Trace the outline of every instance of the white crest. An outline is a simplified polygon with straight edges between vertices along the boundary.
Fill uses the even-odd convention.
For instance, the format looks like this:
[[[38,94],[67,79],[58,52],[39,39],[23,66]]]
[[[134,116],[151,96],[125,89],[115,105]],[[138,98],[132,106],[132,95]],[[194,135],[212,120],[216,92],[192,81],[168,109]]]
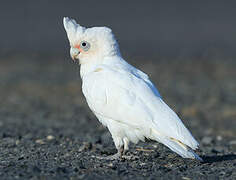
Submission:
[[[63,20],[64,27],[67,33],[68,38],[70,42],[74,42],[72,41],[76,39],[76,36],[78,36],[84,32],[86,28],[81,26],[78,24],[77,23],[74,19],[71,19],[67,17],[64,17]]]

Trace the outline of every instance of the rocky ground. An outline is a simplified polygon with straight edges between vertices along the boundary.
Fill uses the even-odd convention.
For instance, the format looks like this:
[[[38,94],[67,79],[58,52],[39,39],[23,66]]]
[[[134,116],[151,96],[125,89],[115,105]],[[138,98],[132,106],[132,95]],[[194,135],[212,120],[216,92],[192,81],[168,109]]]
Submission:
[[[79,76],[79,67],[71,62],[68,57],[43,56],[35,55],[18,55],[0,57],[0,179],[182,179],[186,180],[193,179],[236,179],[236,80],[236,64],[233,60],[211,59],[204,58],[187,60],[183,59],[169,60],[153,58],[146,62],[144,58],[131,58],[131,63],[148,73],[153,81],[158,87],[164,99],[182,118],[184,122],[199,142],[201,147],[198,153],[205,161],[201,163],[193,160],[183,159],[162,145],[155,142],[141,143],[131,146],[130,154],[138,157],[131,160],[117,160],[113,161],[99,160],[94,156],[106,156],[116,152],[109,131],[100,125],[88,108],[81,92],[81,82]]]

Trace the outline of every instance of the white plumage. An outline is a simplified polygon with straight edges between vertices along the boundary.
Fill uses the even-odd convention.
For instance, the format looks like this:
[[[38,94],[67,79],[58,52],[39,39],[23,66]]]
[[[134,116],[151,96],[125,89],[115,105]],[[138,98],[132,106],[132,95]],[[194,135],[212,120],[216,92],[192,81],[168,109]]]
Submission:
[[[167,104],[162,99],[158,91],[149,79],[147,75],[129,64],[123,59],[120,53],[118,45],[110,29],[106,27],[101,27],[85,28],[76,23],[75,21],[68,18],[64,18],[64,25],[70,42],[71,48],[70,52],[73,59],[79,59],[81,66],[80,72],[82,80],[82,90],[89,106],[101,123],[109,129],[113,139],[119,155],[123,155],[128,149],[129,142],[137,143],[139,140],[144,141],[146,137],[164,144],[184,158],[201,159],[193,150],[198,149],[198,143],[184,125],[175,112],[171,110]]]

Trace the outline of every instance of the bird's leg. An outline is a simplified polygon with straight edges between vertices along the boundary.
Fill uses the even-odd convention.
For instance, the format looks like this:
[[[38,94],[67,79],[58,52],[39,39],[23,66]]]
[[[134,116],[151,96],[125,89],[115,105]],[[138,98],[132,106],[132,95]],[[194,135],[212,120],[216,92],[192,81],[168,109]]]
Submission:
[[[104,157],[97,157],[100,159],[113,160],[117,159],[121,159],[123,155],[124,151],[124,143],[122,139],[123,138],[121,138],[118,136],[112,135],[114,142],[115,145],[118,152],[115,154],[110,156]]]
[[[125,155],[129,149],[128,145],[129,147],[129,142],[128,138],[125,137],[124,139],[123,137],[124,147],[123,155]]]
[[[128,138],[124,137],[126,138],[121,139],[123,140],[121,141],[117,139],[114,139],[117,141],[114,141],[118,152],[116,154],[105,157],[96,157],[99,159],[109,160],[124,159],[130,160],[137,159],[138,157],[134,155],[130,154],[131,155],[125,155],[126,153],[129,149],[128,144],[129,146],[129,142]]]
[[[123,146],[119,148],[117,153],[116,154],[105,157],[99,157],[101,156],[97,157],[98,159],[111,160],[122,159],[122,158],[124,151],[124,146]]]
[[[127,155],[126,154],[129,149],[129,141],[127,137],[124,137],[123,139],[124,145],[124,149],[123,153],[122,158],[129,160],[136,159],[138,159],[138,156],[132,155],[133,154]]]

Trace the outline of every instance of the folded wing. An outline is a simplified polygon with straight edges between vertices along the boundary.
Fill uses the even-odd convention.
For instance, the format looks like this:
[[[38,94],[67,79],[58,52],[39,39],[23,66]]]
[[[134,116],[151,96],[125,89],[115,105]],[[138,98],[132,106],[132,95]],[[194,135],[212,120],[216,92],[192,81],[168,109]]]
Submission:
[[[105,66],[100,66],[100,71],[94,72],[87,76],[86,83],[83,88],[83,90],[86,95],[87,100],[90,107],[94,112],[102,116],[128,125],[133,128],[143,130],[143,135],[147,138],[153,138],[153,133],[157,136],[161,136],[165,139],[176,140],[185,145],[194,149],[198,148],[198,144],[179,118],[160,97],[159,93],[146,75],[143,79],[144,73],[140,75],[140,71],[135,72],[112,68]],[[161,137],[158,141],[162,141]]]

